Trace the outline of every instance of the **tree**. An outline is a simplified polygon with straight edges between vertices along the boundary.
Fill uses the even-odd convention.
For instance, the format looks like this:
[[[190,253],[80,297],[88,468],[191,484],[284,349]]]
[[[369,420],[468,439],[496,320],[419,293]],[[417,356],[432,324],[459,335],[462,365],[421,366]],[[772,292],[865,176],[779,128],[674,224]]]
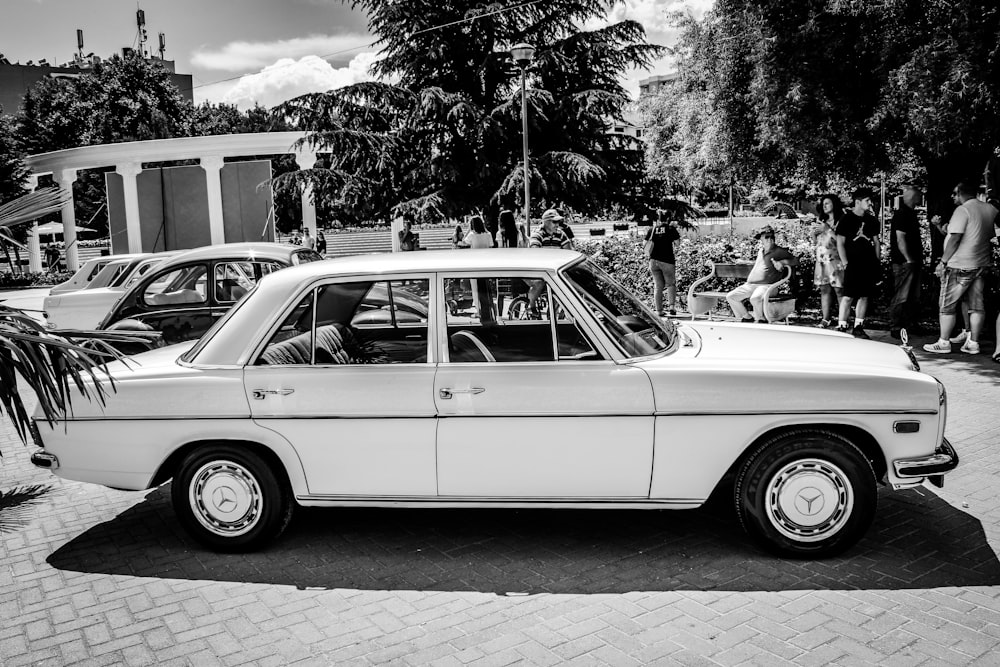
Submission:
[[[96,65],[93,70],[74,78],[44,79],[30,89],[24,98],[17,122],[22,145],[28,154],[88,145],[167,138],[186,135],[192,108],[171,81],[167,70],[157,61],[131,56],[116,56]]]
[[[896,167],[901,159],[915,158],[926,174],[931,195],[946,192],[958,178],[979,173],[1000,142],[1000,106],[995,82],[1000,80],[1000,54],[995,47],[1000,33],[1000,10],[992,0],[880,0],[865,2],[845,0],[720,0],[701,23],[686,19],[678,52],[688,92],[703,89],[708,113],[717,117],[721,131],[716,139],[724,161],[740,172],[744,180],[795,181],[824,185],[834,179],[857,183]]]
[[[296,126],[311,133],[305,143],[331,155],[327,166],[279,179],[282,186],[312,184],[317,195],[328,199],[344,213],[353,211],[361,217],[386,217],[394,210],[409,210],[428,215],[450,215],[474,210],[495,211],[499,204],[512,205],[522,188],[519,70],[509,61],[508,48],[523,41],[539,47],[529,74],[529,111],[533,201],[561,202],[583,208],[594,206],[640,170],[641,154],[633,139],[608,133],[609,124],[620,117],[628,98],[618,79],[627,67],[646,65],[660,48],[646,43],[641,25],[630,21],[587,32],[579,28],[586,20],[602,16],[610,3],[598,0],[550,0],[544,3],[419,0],[403,3],[386,0],[357,0],[352,4],[368,11],[370,28],[379,38],[383,57],[374,65],[375,73],[388,83],[370,82],[292,100],[281,109]]]

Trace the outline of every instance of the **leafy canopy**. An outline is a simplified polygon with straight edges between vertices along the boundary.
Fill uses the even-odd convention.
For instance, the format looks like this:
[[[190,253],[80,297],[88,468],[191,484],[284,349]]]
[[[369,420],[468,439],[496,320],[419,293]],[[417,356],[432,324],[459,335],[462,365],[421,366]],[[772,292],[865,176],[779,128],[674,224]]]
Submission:
[[[589,31],[580,28],[586,21],[604,16],[612,3],[602,0],[548,0],[544,2],[455,0],[358,0],[352,4],[368,12],[370,29],[377,35],[383,52],[373,68],[382,81],[363,83],[322,94],[302,96],[281,109],[298,127],[311,132],[305,143],[330,156],[326,166],[282,179],[284,185],[311,183],[318,195],[363,218],[389,215],[392,209],[449,215],[500,205],[512,206],[522,188],[520,72],[509,59],[509,47],[528,41],[538,49],[527,75],[527,88],[532,198],[584,207],[594,206],[641,168],[641,154],[629,138],[609,135],[608,124],[620,118],[628,97],[619,80],[628,68],[646,66],[661,48],[647,43],[641,25],[628,21]]]

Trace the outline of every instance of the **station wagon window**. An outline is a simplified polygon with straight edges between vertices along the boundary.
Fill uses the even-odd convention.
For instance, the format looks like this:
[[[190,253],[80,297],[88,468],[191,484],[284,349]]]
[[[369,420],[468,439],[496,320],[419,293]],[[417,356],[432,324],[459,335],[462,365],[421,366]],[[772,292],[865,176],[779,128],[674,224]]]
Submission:
[[[214,273],[216,301],[223,303],[231,303],[237,301],[250,291],[263,276],[278,270],[282,267],[278,263],[271,261],[229,261],[216,264]]]
[[[429,279],[409,280],[367,281],[335,283],[311,290],[290,313],[268,343],[257,361],[257,365],[293,365],[388,364],[427,362]]]
[[[195,264],[181,267],[167,272],[159,276],[144,289],[142,297],[144,302],[149,305],[158,306],[180,304],[205,303],[207,299],[207,282],[208,270],[205,264]]]
[[[446,277],[443,281],[443,297],[447,307],[447,327],[449,359],[452,363],[501,362],[546,362],[572,360],[591,360],[601,358],[570,312],[560,303],[545,280],[537,277]]]

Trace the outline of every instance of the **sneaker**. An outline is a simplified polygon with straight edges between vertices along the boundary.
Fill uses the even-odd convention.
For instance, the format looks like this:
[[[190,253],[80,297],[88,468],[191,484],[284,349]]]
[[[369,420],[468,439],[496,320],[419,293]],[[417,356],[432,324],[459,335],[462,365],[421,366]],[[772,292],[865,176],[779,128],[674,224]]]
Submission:
[[[923,349],[928,352],[938,354],[945,354],[951,352],[951,343],[946,340],[939,340],[935,343],[931,343],[923,345]]]
[[[855,338],[864,339],[870,339],[870,337],[861,326],[855,326],[851,332]]]
[[[838,325],[834,330],[841,333],[849,333],[850,331],[847,326],[840,326]]]
[[[832,324],[832,320],[822,319],[818,325],[818,328],[825,329],[831,328]]]
[[[980,347],[979,342],[967,339],[960,349],[963,352],[969,354],[980,354]]]
[[[965,343],[969,335],[967,330],[963,329],[960,333],[952,337],[948,340],[953,344],[960,344]]]

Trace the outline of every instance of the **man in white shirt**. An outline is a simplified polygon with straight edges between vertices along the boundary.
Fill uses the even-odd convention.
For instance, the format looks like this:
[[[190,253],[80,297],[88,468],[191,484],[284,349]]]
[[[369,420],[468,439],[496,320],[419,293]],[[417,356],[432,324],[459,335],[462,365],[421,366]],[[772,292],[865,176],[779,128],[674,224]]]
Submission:
[[[969,182],[961,182],[956,185],[952,195],[958,206],[949,221],[943,254],[935,272],[941,276],[941,289],[939,301],[940,338],[937,342],[924,345],[924,351],[940,354],[951,352],[950,336],[956,320],[955,310],[958,303],[964,300],[969,308],[969,333],[960,350],[971,355],[980,353],[979,339],[985,319],[984,294],[984,271],[992,266],[992,248],[991,241],[995,235],[994,225],[998,211],[993,206],[977,199],[976,187]]]

